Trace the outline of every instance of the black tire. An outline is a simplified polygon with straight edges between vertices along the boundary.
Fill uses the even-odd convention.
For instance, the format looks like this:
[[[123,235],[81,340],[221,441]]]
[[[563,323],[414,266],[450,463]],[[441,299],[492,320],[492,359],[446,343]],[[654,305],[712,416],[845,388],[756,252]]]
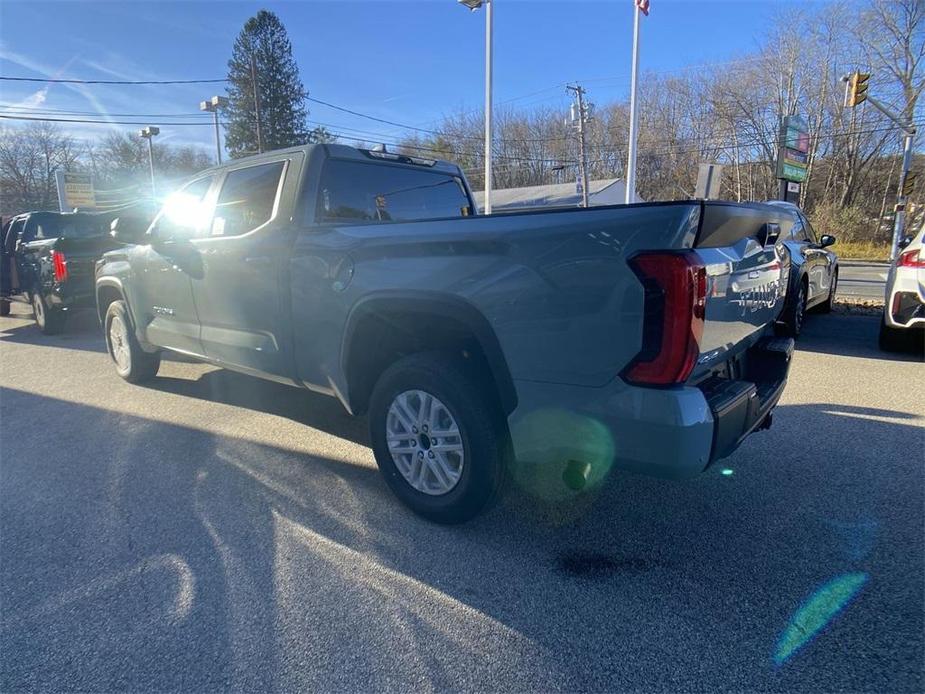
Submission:
[[[833,276],[829,293],[825,302],[819,305],[816,310],[821,314],[831,313],[833,307],[837,288],[838,272],[836,271]]]
[[[5,300],[0,300],[0,316],[4,317],[10,315],[11,309],[11,305],[9,301]]]
[[[898,352],[907,350],[910,346],[909,331],[890,327],[886,323],[884,318],[881,321],[878,343],[881,350],[889,352]]]
[[[107,310],[104,324],[107,349],[116,367],[117,373],[125,380],[131,383],[136,383],[151,379],[156,375],[160,365],[161,357],[159,352],[150,353],[143,350],[135,337],[125,302],[120,299],[111,303]]]
[[[459,360],[441,353],[420,353],[403,358],[388,368],[378,380],[370,399],[369,422],[372,447],[380,470],[393,493],[414,512],[434,522],[446,524],[461,523],[474,517],[497,498],[504,480],[509,439],[505,421],[496,402],[488,389],[480,384],[477,372],[471,371]],[[389,448],[387,429],[390,409],[398,396],[409,391],[421,391],[432,396],[441,402],[458,427],[463,456],[458,481],[445,493],[426,493],[415,488],[399,470]],[[418,453],[409,452],[411,456],[421,455],[420,468],[426,461],[423,456],[425,446],[429,451],[430,445],[425,434],[409,445],[415,445]],[[438,483],[436,472],[432,467],[429,473]]]
[[[41,292],[33,292],[31,296],[31,303],[36,324],[42,333],[46,335],[54,335],[60,333],[63,329],[66,317],[59,309],[53,309],[49,307],[42,296]]]
[[[795,338],[799,337],[802,330],[805,319],[806,307],[806,282],[802,280],[798,283],[798,289],[792,300],[788,303],[783,316],[783,333],[788,336]]]

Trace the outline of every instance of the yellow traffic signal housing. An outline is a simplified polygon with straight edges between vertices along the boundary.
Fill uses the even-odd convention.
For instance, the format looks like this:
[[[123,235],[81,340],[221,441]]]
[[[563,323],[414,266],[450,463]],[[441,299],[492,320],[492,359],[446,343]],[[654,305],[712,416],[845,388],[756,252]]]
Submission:
[[[848,105],[852,107],[861,103],[867,99],[868,82],[871,75],[868,73],[862,73],[857,71],[851,74],[849,82],[849,88]]]
[[[908,196],[912,195],[916,182],[917,177],[917,173],[911,171],[907,172],[907,173],[902,186],[902,196]]]

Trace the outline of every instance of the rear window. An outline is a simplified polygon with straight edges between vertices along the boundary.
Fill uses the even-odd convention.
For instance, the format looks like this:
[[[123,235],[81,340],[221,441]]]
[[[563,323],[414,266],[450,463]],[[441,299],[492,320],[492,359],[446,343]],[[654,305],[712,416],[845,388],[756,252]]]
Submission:
[[[436,171],[377,164],[370,164],[338,160],[328,160],[322,173],[319,195],[317,219],[321,222],[373,222],[408,221],[467,216],[471,214],[470,201],[462,181],[459,177]]]
[[[63,237],[72,238],[80,238],[96,236],[106,233],[105,221],[101,218],[81,216],[57,215],[42,216],[38,217],[30,217],[27,224],[25,236],[30,240],[35,239],[47,239]]]

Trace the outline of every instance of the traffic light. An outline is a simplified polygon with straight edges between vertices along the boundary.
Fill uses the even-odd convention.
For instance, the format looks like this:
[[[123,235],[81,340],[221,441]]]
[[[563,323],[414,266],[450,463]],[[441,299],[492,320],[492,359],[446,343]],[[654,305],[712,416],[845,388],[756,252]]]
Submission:
[[[853,107],[861,103],[867,99],[868,82],[871,75],[868,73],[863,73],[856,71],[850,75],[849,82],[849,89],[847,105]]]
[[[907,173],[902,186],[902,196],[908,196],[912,195],[916,182],[917,177],[917,173],[911,171],[907,172]]]

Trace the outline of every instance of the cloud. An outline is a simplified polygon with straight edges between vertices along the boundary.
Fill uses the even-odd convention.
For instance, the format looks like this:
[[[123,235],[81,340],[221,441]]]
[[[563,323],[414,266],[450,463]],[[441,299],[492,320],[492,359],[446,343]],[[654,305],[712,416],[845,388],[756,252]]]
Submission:
[[[46,101],[49,87],[45,86],[24,99],[10,106],[13,108],[19,108],[23,109],[34,108],[42,105]]]

